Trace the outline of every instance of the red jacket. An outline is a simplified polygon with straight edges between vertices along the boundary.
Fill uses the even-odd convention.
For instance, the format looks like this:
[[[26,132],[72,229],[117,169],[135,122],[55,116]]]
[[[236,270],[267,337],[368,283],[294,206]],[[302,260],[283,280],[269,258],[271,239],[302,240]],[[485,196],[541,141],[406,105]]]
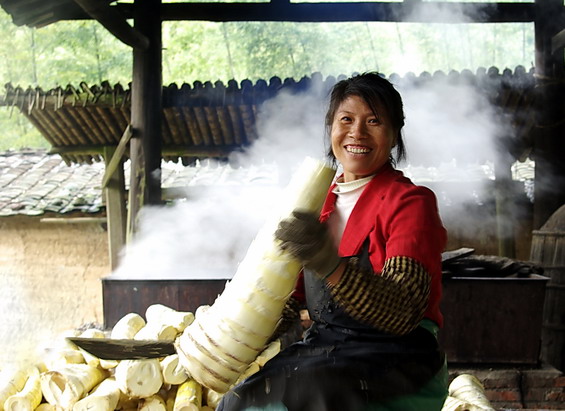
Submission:
[[[344,257],[357,255],[365,241],[369,237],[369,257],[376,274],[380,273],[386,259],[397,256],[410,257],[420,262],[431,276],[431,289],[429,302],[425,317],[432,319],[441,327],[444,322],[439,306],[442,292],[441,273],[441,254],[446,244],[447,236],[439,216],[436,198],[433,192],[427,188],[415,185],[399,171],[394,169],[387,163],[366,186],[355,206],[345,228],[339,249],[339,254]],[[327,220],[334,209],[337,195],[332,192],[334,185],[330,189],[320,216],[322,222]],[[298,283],[295,295],[298,299],[304,299],[302,275]]]

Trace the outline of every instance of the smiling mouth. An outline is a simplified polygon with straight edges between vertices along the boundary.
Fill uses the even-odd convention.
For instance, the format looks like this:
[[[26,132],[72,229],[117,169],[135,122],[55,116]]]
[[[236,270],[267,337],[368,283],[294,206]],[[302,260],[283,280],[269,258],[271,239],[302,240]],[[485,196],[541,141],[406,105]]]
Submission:
[[[363,154],[368,153],[372,150],[369,148],[363,147],[345,146],[345,150],[350,153],[357,154]]]

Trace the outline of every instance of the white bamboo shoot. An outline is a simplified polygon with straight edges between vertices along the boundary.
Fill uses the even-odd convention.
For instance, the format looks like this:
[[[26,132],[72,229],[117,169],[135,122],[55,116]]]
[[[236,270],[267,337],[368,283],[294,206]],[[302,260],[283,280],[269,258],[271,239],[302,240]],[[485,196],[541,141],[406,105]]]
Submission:
[[[138,332],[146,325],[146,321],[139,314],[135,313],[128,313],[117,322],[112,329],[110,336],[110,338],[115,339],[133,339]]]
[[[474,405],[456,398],[454,397],[448,396],[443,404],[442,411],[483,411],[483,408]]]
[[[161,387],[163,383],[159,359],[153,358],[154,359],[132,360],[122,360],[115,369],[115,378],[121,391],[127,395],[134,398],[147,398],[157,393]]]
[[[483,385],[477,378],[470,374],[461,374],[452,381],[449,386],[449,396],[461,401],[461,402],[466,403],[470,411],[494,411],[486,395]]]
[[[215,391],[208,388],[205,388],[203,394],[206,399],[206,404],[212,408],[216,408],[220,402],[224,394],[223,393],[219,393]]]
[[[65,409],[72,409],[73,405],[85,395],[94,387],[107,377],[107,373],[98,368],[90,366],[86,364],[71,364],[57,370],[49,371],[40,375],[41,387],[44,397],[50,404],[57,405]]]
[[[93,410],[100,411],[114,411],[117,407],[120,396],[120,391],[114,378],[107,378],[99,384],[85,397],[74,404],[73,411],[89,411]]]
[[[155,394],[147,398],[141,399],[138,407],[138,411],[166,411],[166,403],[164,399],[159,395]]]
[[[116,407],[117,410],[128,410],[133,409],[137,410],[139,400],[137,398],[133,398],[124,393],[120,390],[120,394],[117,406]]]
[[[161,304],[153,304],[147,308],[145,315],[146,321],[149,323],[159,323],[172,326],[181,334],[194,320],[194,313],[188,312],[178,311]]]
[[[307,159],[295,174],[282,197],[284,202],[271,220],[264,224],[249,248],[232,281],[227,284],[224,290],[211,307],[197,312],[193,323],[187,327],[177,342],[177,349],[181,363],[188,371],[189,375],[205,386],[220,393],[225,393],[262,351],[279,323],[284,306],[293,291],[301,265],[286,252],[281,252],[274,238],[274,233],[280,220],[289,216],[294,209],[300,209],[317,213],[321,208],[335,171],[311,159]]]
[[[172,385],[180,385],[188,379],[188,375],[186,371],[179,361],[178,355],[174,354],[166,357],[161,360],[160,364],[164,383]]]
[[[277,339],[277,340],[271,342],[258,356],[255,361],[261,368],[271,359],[277,355],[281,350],[281,341]]]
[[[35,367],[31,367],[26,382],[22,390],[7,398],[4,404],[4,410],[9,411],[32,411],[36,409],[41,402],[43,396],[42,395],[40,384],[40,371]]]
[[[189,380],[180,385],[178,389],[174,405],[173,411],[199,411],[202,404],[202,386],[198,382],[193,379],[189,379]]]
[[[0,374],[0,411],[4,411],[4,404],[7,399],[11,396],[22,390],[26,383],[29,372],[29,367],[16,368],[14,367],[10,367],[2,370]]]
[[[63,411],[63,409],[61,407],[47,403],[42,403],[34,410],[37,411]]]
[[[110,338],[115,339],[133,339],[138,332],[146,326],[146,321],[138,313],[128,313],[121,318],[112,328],[110,335]],[[115,368],[120,362],[116,360],[111,360],[101,359],[100,362],[101,367],[109,370]]]
[[[170,325],[161,324],[148,322],[146,326],[141,329],[135,336],[134,339],[139,340],[174,340],[178,333],[177,329]]]

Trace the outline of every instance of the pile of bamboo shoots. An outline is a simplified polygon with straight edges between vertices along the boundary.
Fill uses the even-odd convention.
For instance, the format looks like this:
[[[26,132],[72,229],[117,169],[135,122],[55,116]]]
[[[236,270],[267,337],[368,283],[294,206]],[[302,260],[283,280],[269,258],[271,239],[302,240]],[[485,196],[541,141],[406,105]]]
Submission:
[[[161,358],[137,360],[106,360],[100,359],[64,340],[45,357],[40,364],[13,370],[2,370],[0,377],[0,411],[62,410],[85,411],[141,410],[146,411],[195,411],[213,410],[223,395],[203,386],[192,378],[180,363],[176,354]],[[148,308],[144,318],[136,313],[128,313],[108,333],[94,328],[72,335],[91,338],[121,338],[171,340],[177,339],[194,319],[193,313],[177,311],[156,303]],[[261,369],[265,363],[280,351],[280,340],[275,340],[251,363],[237,381],[241,380]]]
[[[228,389],[259,370],[266,362],[280,351],[280,341],[269,342],[281,318],[283,309],[295,286],[301,265],[288,254],[280,251],[273,234],[280,220],[289,216],[295,208],[319,213],[330,184],[336,171],[312,159],[306,159],[294,175],[281,200],[280,207],[258,233],[234,277],[212,306],[202,306],[194,313],[180,312],[159,304],[148,307],[144,318],[136,313],[128,313],[108,332],[91,328],[78,336],[92,338],[108,337],[118,339],[174,340],[178,353],[164,358],[119,361],[99,359],[68,342],[37,366],[14,371],[3,370],[0,376],[0,410],[71,410],[75,411],[104,410],[184,411],[213,409]]]

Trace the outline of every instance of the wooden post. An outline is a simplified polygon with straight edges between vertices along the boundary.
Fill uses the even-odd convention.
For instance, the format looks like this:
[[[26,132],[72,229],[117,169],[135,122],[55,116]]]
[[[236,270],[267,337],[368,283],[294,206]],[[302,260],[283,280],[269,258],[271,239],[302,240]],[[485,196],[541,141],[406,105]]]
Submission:
[[[563,49],[552,55],[552,39],[564,26],[563,12],[564,8],[562,0],[535,0],[535,14],[536,74],[539,92],[538,99],[538,127],[534,143],[534,158],[536,165],[535,172],[534,229],[539,229],[546,221],[565,201],[565,151],[563,141],[565,134],[565,89],[562,83],[565,78],[564,73],[564,60]]]
[[[513,157],[506,151],[499,150],[497,157],[497,161],[495,165],[495,192],[496,214],[497,227],[498,249],[498,254],[504,257],[515,258],[515,235],[514,218],[515,212],[513,204],[513,198],[515,194],[513,189],[511,168]]]
[[[149,47],[145,49],[133,49],[133,66],[131,120],[133,131],[133,136],[130,142],[131,174],[129,198],[128,229],[128,242],[137,230],[137,217],[140,209],[145,205],[161,204],[161,154],[162,80],[161,0],[135,0],[134,7],[134,28],[149,39]]]
[[[118,165],[108,178],[104,191],[106,199],[106,208],[108,232],[108,245],[110,262],[110,266],[112,271],[117,268],[119,260],[119,254],[125,244],[126,236],[126,216],[125,193],[125,183],[123,166],[124,162],[122,157]],[[105,163],[107,167],[115,152],[115,147],[105,146],[104,153]]]

